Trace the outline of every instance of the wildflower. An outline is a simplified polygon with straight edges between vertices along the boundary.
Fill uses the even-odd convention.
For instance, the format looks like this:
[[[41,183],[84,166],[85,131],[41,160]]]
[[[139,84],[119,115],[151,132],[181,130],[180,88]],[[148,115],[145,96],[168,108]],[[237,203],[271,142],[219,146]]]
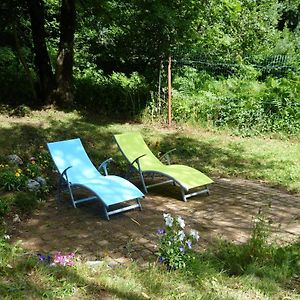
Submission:
[[[42,262],[49,264],[50,264],[51,258],[48,254],[48,256],[46,256],[40,253],[37,254],[39,260]]]
[[[179,224],[179,225],[183,230],[185,227],[185,223],[183,218],[182,217],[178,217],[177,220]]]
[[[3,237],[5,240],[9,240],[11,238],[10,235],[5,234]]]
[[[157,234],[160,235],[165,234],[166,233],[165,229],[161,228],[157,230]]]
[[[15,175],[17,177],[21,176],[20,175],[20,173],[16,172]]]
[[[17,169],[17,172],[21,174],[22,172],[22,170],[21,169]]]
[[[185,246],[181,245],[179,247],[180,252],[183,252],[184,251],[184,247]]]
[[[170,214],[163,214],[165,221],[166,226],[172,227],[174,219],[173,218]]]
[[[183,230],[182,230],[178,232],[178,238],[181,243],[184,239],[185,237],[185,234]]]
[[[72,266],[74,265],[74,261],[73,261],[75,254],[73,253],[69,253],[71,254],[64,255],[60,252],[57,252],[54,257],[53,260],[53,264],[56,265],[68,266]]]
[[[195,230],[193,228],[190,232],[190,234],[197,242],[199,239],[199,233]]]
[[[189,249],[193,248],[192,247],[192,241],[191,240],[187,240],[186,243]]]
[[[159,257],[159,262],[162,263],[165,261],[165,258],[162,256]]]

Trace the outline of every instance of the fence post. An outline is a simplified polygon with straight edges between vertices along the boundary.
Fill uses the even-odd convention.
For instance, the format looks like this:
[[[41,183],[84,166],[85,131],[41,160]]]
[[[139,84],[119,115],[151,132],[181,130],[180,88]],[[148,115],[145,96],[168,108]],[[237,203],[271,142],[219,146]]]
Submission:
[[[168,127],[171,127],[172,123],[172,93],[171,76],[171,56],[169,56],[168,63]]]

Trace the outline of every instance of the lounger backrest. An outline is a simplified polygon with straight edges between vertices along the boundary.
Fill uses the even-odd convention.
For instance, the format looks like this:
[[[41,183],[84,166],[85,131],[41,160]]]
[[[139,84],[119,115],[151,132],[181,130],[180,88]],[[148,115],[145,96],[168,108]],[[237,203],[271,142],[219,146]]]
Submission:
[[[159,160],[151,151],[145,142],[140,134],[135,132],[130,133],[126,133],[114,135],[115,138],[120,150],[130,163],[134,161],[138,157],[145,154],[145,156],[140,159],[140,162],[142,170],[152,168],[156,166],[160,166],[163,164]]]
[[[91,161],[86,152],[79,138],[75,139],[49,143],[47,145],[53,160],[58,170],[61,175],[66,168],[71,167],[67,172],[69,182],[74,182],[78,183],[87,181],[96,177],[99,177],[99,173]]]

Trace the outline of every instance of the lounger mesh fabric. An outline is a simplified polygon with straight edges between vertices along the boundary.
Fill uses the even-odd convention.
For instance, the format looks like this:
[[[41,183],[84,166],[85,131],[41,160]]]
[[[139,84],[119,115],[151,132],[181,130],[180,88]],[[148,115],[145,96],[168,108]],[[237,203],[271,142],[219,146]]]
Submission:
[[[119,148],[123,154],[130,164],[137,158],[144,154],[144,156],[139,159],[140,171],[144,174],[149,174],[154,173],[163,175],[170,178],[182,188],[185,192],[202,186],[206,186],[213,182],[210,178],[201,172],[191,167],[183,165],[166,165],[161,162],[152,152],[147,145],[140,134],[134,132],[130,133],[118,134],[114,136]],[[137,161],[132,166],[139,172],[139,167]],[[187,200],[185,196],[189,197],[189,195],[185,195],[183,200]],[[205,191],[209,192],[208,191],[207,187],[206,187]],[[151,185],[145,187],[150,187]]]
[[[55,164],[60,174],[64,174],[65,170],[69,168],[64,176],[66,181],[73,187],[81,187],[90,191],[96,195],[99,200],[103,203],[106,208],[112,205],[135,199],[139,199],[144,196],[142,192],[130,182],[120,177],[111,175],[105,176],[101,175],[100,173],[93,164],[85,151],[80,139],[73,139],[71,140],[48,143],[48,148]]]

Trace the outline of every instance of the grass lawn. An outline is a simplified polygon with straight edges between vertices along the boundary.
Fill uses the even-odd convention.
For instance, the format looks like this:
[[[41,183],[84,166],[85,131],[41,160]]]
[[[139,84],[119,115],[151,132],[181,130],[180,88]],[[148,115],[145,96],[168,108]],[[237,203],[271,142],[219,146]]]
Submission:
[[[167,272],[161,265],[153,264],[143,268],[133,263],[127,267],[112,268],[104,265],[94,269],[88,268],[84,262],[78,261],[74,267],[52,267],[44,264],[31,255],[16,247],[11,247],[4,239],[0,239],[0,299],[221,299],[300,299],[300,242],[286,248],[281,248],[273,252],[268,246],[258,244],[253,248],[250,244],[245,246],[237,245],[221,244],[214,251],[199,255],[187,269]],[[255,137],[242,138],[223,132],[190,127],[181,127],[169,129],[154,125],[103,120],[99,117],[86,116],[76,112],[66,112],[50,110],[32,112],[29,117],[15,118],[0,114],[0,158],[14,153],[28,158],[41,147],[45,147],[47,142],[71,138],[80,137],[92,161],[96,164],[109,157],[113,157],[115,162],[111,167],[112,173],[121,173],[127,168],[113,140],[113,134],[129,131],[140,131],[155,154],[159,154],[173,148],[177,149],[173,156],[173,162],[186,164],[198,168],[211,177],[239,177],[262,181],[300,195],[300,137],[287,138]],[[237,273],[227,271],[238,263],[244,267]],[[250,249],[261,250],[257,260],[252,258]]]
[[[173,156],[173,162],[186,164],[198,168],[212,177],[225,176],[234,176],[267,182],[271,185],[281,187],[298,194],[300,193],[300,138],[286,139],[275,139],[268,137],[249,137],[245,138],[230,135],[223,132],[210,131],[199,128],[190,127],[173,129],[168,129],[158,126],[135,123],[125,123],[109,121],[104,121],[100,118],[84,116],[74,112],[68,113],[52,110],[33,112],[29,117],[17,118],[10,118],[6,116],[0,115],[0,157],[13,153],[30,155],[39,146],[45,146],[47,142],[77,137],[81,138],[92,160],[96,164],[108,157],[113,157],[116,161],[117,172],[125,169],[125,162],[122,158],[113,140],[113,134],[129,131],[140,131],[155,153],[164,152],[173,148],[177,149]]]

